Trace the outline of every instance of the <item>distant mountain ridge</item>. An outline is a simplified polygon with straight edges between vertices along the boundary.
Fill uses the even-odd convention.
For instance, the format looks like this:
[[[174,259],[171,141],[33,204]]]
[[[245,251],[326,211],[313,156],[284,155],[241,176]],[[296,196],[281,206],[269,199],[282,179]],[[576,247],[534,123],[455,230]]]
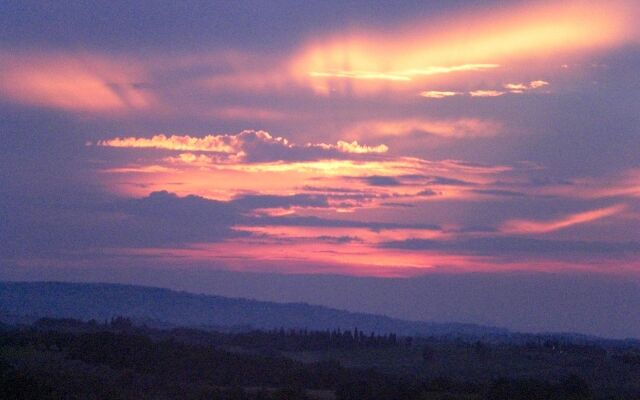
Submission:
[[[65,318],[105,320],[117,316],[124,316],[140,321],[156,321],[178,326],[193,327],[231,327],[244,326],[258,329],[303,328],[314,330],[339,329],[358,329],[366,332],[389,333],[414,336],[467,335],[484,335],[507,334],[509,330],[470,324],[409,321],[371,314],[350,312],[303,303],[279,303],[181,292],[160,288],[117,284],[46,282],[0,282],[0,315]]]

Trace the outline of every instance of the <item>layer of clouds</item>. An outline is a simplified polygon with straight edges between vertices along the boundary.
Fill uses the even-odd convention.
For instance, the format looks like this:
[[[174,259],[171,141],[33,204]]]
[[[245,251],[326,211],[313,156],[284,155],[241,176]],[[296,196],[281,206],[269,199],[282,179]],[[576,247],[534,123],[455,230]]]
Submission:
[[[265,209],[279,209],[328,207],[327,197],[323,195],[296,194],[292,195],[241,195],[229,201],[218,201],[192,195],[183,197],[162,190],[142,198],[126,199],[113,197],[109,199],[86,193],[80,193],[72,200],[61,197],[40,201],[17,196],[3,196],[0,212],[4,222],[0,227],[0,240],[3,244],[0,255],[7,258],[43,255],[81,254],[85,252],[119,248],[138,248],[187,247],[194,243],[211,243],[246,236],[247,232],[234,229],[235,226],[290,226],[362,228],[374,230],[389,229],[414,229],[439,230],[439,226],[431,224],[403,224],[353,221],[312,217],[254,215],[254,211]]]
[[[168,192],[158,192],[141,199],[122,199],[100,200],[92,198],[82,202],[76,197],[62,203],[53,201],[35,202],[20,197],[4,203],[4,208],[8,209],[7,218],[0,228],[0,237],[3,243],[2,252],[4,256],[19,256],[84,252],[91,249],[101,251],[108,248],[129,247],[159,247],[183,245],[187,243],[219,241],[239,235],[231,228],[238,220],[238,212],[230,204],[205,199],[195,196],[180,198]]]
[[[68,252],[119,247],[179,246],[187,250],[195,242],[216,243],[248,234],[233,228],[238,225],[363,229],[422,229],[461,235],[505,232],[567,239],[605,237],[620,241],[638,239],[638,134],[637,45],[629,45],[627,18],[618,19],[623,2],[567,12],[563,4],[525,10],[522,23],[505,29],[518,7],[472,19],[462,4],[395,4],[392,8],[326,2],[297,7],[272,7],[256,1],[249,6],[224,4],[203,7],[185,3],[149,12],[146,4],[114,9],[100,2],[43,7],[23,2],[0,4],[2,35],[0,46],[0,126],[3,142],[0,164],[1,202],[3,253],[34,255],[45,250]],[[469,38],[457,41],[450,22],[432,19],[443,8],[460,17],[459,23],[478,22]],[[531,28],[535,33],[523,45],[502,47],[490,32],[518,33]],[[349,20],[362,22],[362,38],[343,30]],[[622,212],[581,214],[586,210],[605,210],[622,203],[630,205]],[[79,187],[88,191],[97,187],[107,190],[86,202]],[[547,35],[550,20],[568,35]],[[427,97],[448,99],[428,102],[416,94],[428,88]],[[488,52],[463,52],[488,43]],[[551,46],[558,52],[537,63]],[[434,36],[422,31],[423,26],[434,26]],[[203,135],[212,132],[242,132],[228,135]],[[246,30],[242,20],[250,20],[254,29]],[[606,21],[620,22],[612,32]],[[531,162],[528,168],[517,169],[520,162]],[[114,198],[114,192],[131,198]],[[156,132],[181,132],[162,136]]]
[[[274,136],[267,132],[247,130],[236,134],[207,135],[202,137],[194,137],[187,135],[175,135],[167,136],[163,134],[155,135],[150,138],[129,137],[101,140],[97,142],[97,146],[121,148],[143,148],[193,152],[217,153],[217,156],[207,156],[203,157],[191,156],[187,153],[182,157],[182,161],[190,162],[201,160],[210,160],[218,162],[262,162],[286,160],[291,161],[331,159],[345,158],[349,155],[382,154],[388,152],[388,147],[384,145],[369,146],[360,144],[356,141],[339,141],[335,144],[315,143],[309,143],[302,145],[292,143],[286,138]]]

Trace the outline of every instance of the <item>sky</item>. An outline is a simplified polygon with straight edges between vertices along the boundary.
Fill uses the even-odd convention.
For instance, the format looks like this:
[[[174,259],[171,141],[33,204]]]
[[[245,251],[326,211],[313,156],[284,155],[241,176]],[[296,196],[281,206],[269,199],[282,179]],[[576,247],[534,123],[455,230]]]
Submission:
[[[344,275],[361,277],[412,278],[431,273],[573,273],[638,281],[640,269],[640,52],[639,4],[632,0],[594,1],[273,1],[209,2],[188,0],[183,2],[39,1],[3,1],[0,10],[0,262],[14,268],[187,267],[259,273]]]

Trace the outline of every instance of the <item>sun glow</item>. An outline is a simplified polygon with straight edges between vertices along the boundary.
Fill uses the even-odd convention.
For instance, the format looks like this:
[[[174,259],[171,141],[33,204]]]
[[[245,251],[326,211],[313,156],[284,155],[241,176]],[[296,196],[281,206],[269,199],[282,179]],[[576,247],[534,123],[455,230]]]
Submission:
[[[291,65],[292,74],[322,94],[329,94],[335,91],[345,93],[369,93],[382,90],[414,88],[416,83],[436,75],[441,82],[444,75],[454,75],[460,73],[481,73],[499,68],[506,63],[551,56],[560,53],[567,55],[587,50],[597,49],[627,40],[632,35],[631,22],[627,15],[631,5],[627,2],[617,1],[599,4],[582,1],[519,6],[502,12],[462,14],[455,18],[429,21],[430,28],[424,28],[424,20],[414,26],[407,26],[390,33],[356,32],[335,38],[320,39],[303,49],[294,59]]]

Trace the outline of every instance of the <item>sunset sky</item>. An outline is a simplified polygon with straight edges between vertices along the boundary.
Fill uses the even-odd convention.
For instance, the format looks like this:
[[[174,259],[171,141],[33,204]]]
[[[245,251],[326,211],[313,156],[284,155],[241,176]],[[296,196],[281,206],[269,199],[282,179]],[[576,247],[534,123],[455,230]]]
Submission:
[[[535,271],[600,273],[640,278],[640,12],[638,1],[313,1],[277,1],[230,2],[48,2],[3,1],[0,11],[0,261],[14,267],[193,266],[240,271],[392,277],[412,277],[431,272]]]

